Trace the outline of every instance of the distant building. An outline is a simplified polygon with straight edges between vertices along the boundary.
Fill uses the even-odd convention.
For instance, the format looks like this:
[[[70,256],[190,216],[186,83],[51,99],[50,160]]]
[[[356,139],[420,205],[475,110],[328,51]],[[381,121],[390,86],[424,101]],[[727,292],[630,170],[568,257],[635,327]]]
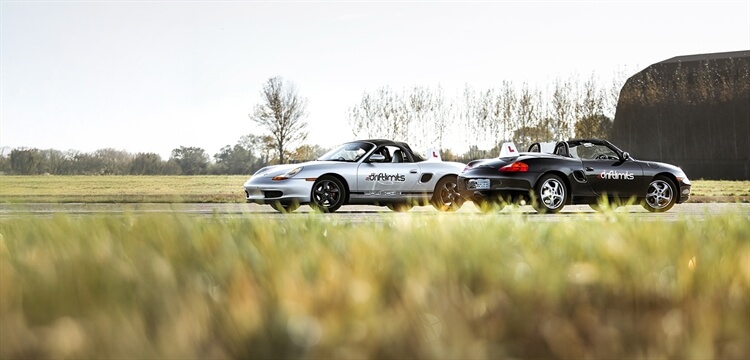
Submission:
[[[750,180],[750,50],[675,57],[652,65],[629,78],[621,89],[611,136],[612,142],[632,154],[635,158],[679,164],[691,179]]]

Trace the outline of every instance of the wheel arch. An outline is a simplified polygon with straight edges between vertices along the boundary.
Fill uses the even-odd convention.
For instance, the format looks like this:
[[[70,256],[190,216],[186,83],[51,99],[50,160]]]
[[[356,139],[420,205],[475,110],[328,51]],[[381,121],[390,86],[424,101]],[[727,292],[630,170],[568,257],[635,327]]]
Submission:
[[[452,177],[456,179],[457,181],[458,175],[459,174],[448,173],[444,173],[439,177],[435,183],[437,187],[437,185],[439,182],[448,177]],[[434,191],[434,186],[433,189]]]
[[[661,176],[668,178],[673,184],[678,191],[679,189],[679,183],[675,175],[669,172],[659,172],[651,177],[648,182],[650,183],[652,181],[658,177]]]

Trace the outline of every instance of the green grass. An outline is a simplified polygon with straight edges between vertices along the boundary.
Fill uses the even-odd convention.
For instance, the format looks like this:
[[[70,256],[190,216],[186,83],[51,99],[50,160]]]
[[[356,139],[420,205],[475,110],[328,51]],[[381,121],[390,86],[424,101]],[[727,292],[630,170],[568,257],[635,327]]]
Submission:
[[[35,202],[54,203],[229,203],[245,202],[243,184],[250,177],[242,175],[232,176],[0,176],[0,202],[13,203]],[[691,202],[750,202],[750,181],[712,181],[698,180],[693,182]]]
[[[245,202],[243,184],[250,176],[236,175],[234,176],[0,176],[0,202],[46,202],[57,203],[74,202],[97,203],[210,203]]]
[[[412,214],[386,214],[378,223],[347,223],[337,217],[314,214],[268,220],[246,215],[231,218],[154,215],[0,218],[0,358],[430,358],[608,358],[749,359],[750,347],[750,222],[747,217],[730,214],[712,215],[704,221],[637,221],[626,214],[608,213],[561,223],[533,222],[518,213],[503,217]]]

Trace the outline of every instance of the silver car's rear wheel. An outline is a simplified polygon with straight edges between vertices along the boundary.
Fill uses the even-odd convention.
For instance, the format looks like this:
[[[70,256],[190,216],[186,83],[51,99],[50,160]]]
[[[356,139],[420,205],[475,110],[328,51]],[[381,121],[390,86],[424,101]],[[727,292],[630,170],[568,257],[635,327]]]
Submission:
[[[436,186],[433,195],[431,203],[437,210],[445,212],[452,212],[460,209],[464,202],[463,198],[458,191],[457,186],[457,180],[456,176],[446,176],[439,181]]]
[[[323,212],[334,212],[342,206],[347,196],[346,189],[343,184],[338,178],[331,176],[323,176],[318,178],[313,185],[311,193],[311,201],[310,206]]]

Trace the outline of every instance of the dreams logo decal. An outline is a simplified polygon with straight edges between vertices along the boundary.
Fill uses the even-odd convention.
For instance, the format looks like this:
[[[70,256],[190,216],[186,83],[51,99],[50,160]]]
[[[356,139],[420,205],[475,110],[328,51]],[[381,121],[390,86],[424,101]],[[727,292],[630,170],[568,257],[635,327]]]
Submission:
[[[605,180],[634,180],[635,177],[633,173],[627,171],[623,172],[611,171],[602,171],[598,176],[598,178]]]
[[[372,173],[364,179],[365,181],[388,182],[405,182],[405,176],[397,173],[394,175],[383,173]]]

